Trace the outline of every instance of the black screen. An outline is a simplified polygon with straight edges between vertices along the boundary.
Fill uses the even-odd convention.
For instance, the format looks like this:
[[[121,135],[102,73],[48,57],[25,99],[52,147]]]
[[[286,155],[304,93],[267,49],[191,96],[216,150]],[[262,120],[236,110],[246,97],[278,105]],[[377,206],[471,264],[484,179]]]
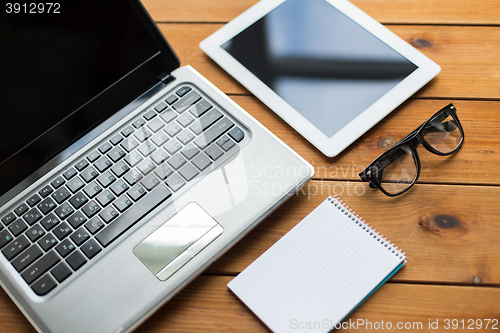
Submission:
[[[413,72],[418,67],[324,0],[287,0],[262,18],[227,42],[222,47],[296,110],[328,137],[331,137]]]
[[[167,44],[160,38],[155,26],[144,13],[138,1],[116,0],[86,0],[62,2],[59,13],[45,14],[2,13],[0,17],[0,102],[1,117],[0,136],[2,140],[0,147],[0,195],[39,167],[50,158],[75,141],[146,90],[158,78],[145,79],[146,69],[150,75],[152,59],[170,57],[178,66],[178,60],[171,52],[161,55]]]

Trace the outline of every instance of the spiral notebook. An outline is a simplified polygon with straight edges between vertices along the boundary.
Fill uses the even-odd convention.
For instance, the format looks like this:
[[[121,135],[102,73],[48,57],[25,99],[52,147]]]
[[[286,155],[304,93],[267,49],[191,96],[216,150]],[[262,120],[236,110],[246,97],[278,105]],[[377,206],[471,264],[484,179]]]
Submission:
[[[406,263],[405,254],[361,218],[339,197],[329,197],[270,248],[228,284],[229,289],[238,297],[274,332],[294,332],[306,330],[308,332],[329,332],[379,287],[393,275]]]

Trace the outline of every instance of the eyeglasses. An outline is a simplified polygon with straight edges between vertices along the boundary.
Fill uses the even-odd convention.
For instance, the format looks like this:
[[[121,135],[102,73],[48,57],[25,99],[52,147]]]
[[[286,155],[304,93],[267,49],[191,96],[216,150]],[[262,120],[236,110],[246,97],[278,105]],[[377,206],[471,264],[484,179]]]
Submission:
[[[417,147],[421,144],[430,152],[442,156],[447,156],[455,152],[462,146],[464,139],[464,132],[456,113],[456,109],[452,103],[437,112],[428,120],[376,159],[364,170],[359,175],[363,181],[369,181],[370,188],[378,188],[385,194],[392,197],[402,194],[409,190],[416,182],[420,174],[421,166],[419,157],[417,151]]]

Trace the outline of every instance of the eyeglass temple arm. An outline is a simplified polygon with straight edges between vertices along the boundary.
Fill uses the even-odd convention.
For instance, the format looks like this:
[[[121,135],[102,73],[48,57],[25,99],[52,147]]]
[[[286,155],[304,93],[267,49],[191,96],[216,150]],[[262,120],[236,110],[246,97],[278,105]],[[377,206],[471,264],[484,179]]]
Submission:
[[[364,171],[360,173],[360,177],[367,182],[369,180],[370,182],[369,187],[373,188],[377,187],[372,183],[371,179],[376,179],[380,184],[382,179],[384,169],[389,165],[398,159],[407,153],[402,149],[395,149],[392,153],[387,155],[382,158],[374,165],[370,166]],[[369,175],[367,171],[370,171]]]

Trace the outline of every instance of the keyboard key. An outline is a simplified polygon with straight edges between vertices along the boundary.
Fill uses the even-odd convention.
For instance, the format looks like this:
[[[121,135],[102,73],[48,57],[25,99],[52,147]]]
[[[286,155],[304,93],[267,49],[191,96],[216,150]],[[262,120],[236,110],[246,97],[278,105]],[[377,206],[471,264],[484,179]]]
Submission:
[[[88,202],[88,198],[81,192],[79,192],[73,196],[69,201],[75,209],[78,209],[86,203]]]
[[[171,136],[169,137],[174,137],[176,135],[180,132],[182,131],[182,127],[178,124],[174,122],[175,123],[173,123],[169,125],[165,128],[165,132],[169,134]]]
[[[92,239],[91,239],[81,247],[82,252],[86,255],[88,259],[92,259],[93,258],[102,250],[100,246]]]
[[[179,175],[175,174],[174,175],[168,178],[166,182],[169,187],[175,192],[176,192],[185,185],[185,181],[181,179],[181,178]]]
[[[56,227],[53,231],[54,234],[61,240],[68,236],[71,232],[72,231],[68,224],[65,222],[63,222],[63,223]]]
[[[191,164],[188,164],[181,169],[180,169],[179,173],[186,181],[190,181],[196,177],[199,173]]]
[[[116,146],[118,144],[122,141],[123,141],[123,137],[119,134],[117,134],[111,138],[110,141],[112,144]]]
[[[56,238],[50,233],[46,235],[38,242],[38,243],[46,252],[53,248],[53,247],[57,245],[58,242]]]
[[[200,117],[208,111],[213,106],[206,100],[204,99],[192,107],[189,111],[198,118]]]
[[[18,219],[8,227],[12,234],[17,237],[19,235],[23,232],[28,228],[26,224],[20,219]]]
[[[71,238],[75,243],[78,246],[82,245],[85,241],[87,241],[90,237],[89,233],[83,228],[81,228],[77,230],[71,235]]]
[[[35,206],[35,205],[41,201],[41,199],[39,195],[36,194],[34,195],[27,200],[28,205],[31,207]]]
[[[123,180],[118,180],[117,182],[113,184],[110,188],[113,193],[117,196],[119,196],[126,191],[129,187],[126,183],[123,182]]]
[[[86,158],[92,163],[94,162],[101,156],[99,152],[98,151],[94,151],[92,152],[88,155],[87,156]]]
[[[59,224],[61,222],[59,218],[58,218],[53,214],[52,213],[47,216],[43,218],[40,222],[40,223],[45,229],[45,230],[49,231]]]
[[[190,142],[195,138],[195,135],[189,130],[187,129],[185,130],[177,136],[177,139],[182,143],[185,145],[186,145]]]
[[[22,276],[27,283],[30,284],[34,281],[41,276],[51,268],[57,264],[60,260],[59,256],[53,251],[51,251],[44,256],[29,267],[22,275]]]
[[[158,119],[154,119],[147,125],[150,130],[154,133],[158,132],[159,130],[165,126],[165,124],[162,120]]]
[[[107,170],[112,164],[106,156],[104,156],[100,158],[94,165],[101,173]]]
[[[211,159],[215,161],[220,158],[223,154],[223,152],[217,145],[213,144],[212,143],[205,151],[205,152]]]
[[[205,170],[212,162],[211,161],[204,153],[197,155],[192,161],[193,164],[201,171]]]
[[[13,238],[10,233],[6,230],[4,230],[0,232],[0,249],[1,249],[13,240]]]
[[[104,187],[106,188],[107,187],[115,181],[116,181],[116,177],[108,171],[107,171],[104,173],[97,179],[100,184]]]
[[[96,199],[100,204],[103,208],[104,207],[111,203],[115,198],[108,190],[106,190],[100,194],[96,197]]]
[[[227,142],[231,141],[231,139],[226,135],[223,136],[216,141],[219,146],[221,147]]]
[[[151,160],[147,159],[146,159],[138,165],[137,168],[140,171],[145,175],[147,175],[154,170],[156,166],[155,165]]]
[[[161,165],[154,171],[155,175],[159,177],[162,180],[164,180],[172,174],[174,173],[173,169],[167,165],[165,164]]]
[[[82,254],[78,251],[76,251],[66,259],[66,261],[71,267],[74,271],[76,271],[84,265],[87,261]]]
[[[168,104],[172,105],[174,103],[178,100],[178,97],[173,94],[171,95],[165,100]]]
[[[124,161],[120,161],[112,167],[111,171],[118,177],[120,177],[130,170],[130,167],[123,162]]]
[[[148,129],[143,127],[144,128],[139,129],[134,135],[140,142],[144,142],[146,140],[150,137],[151,137],[153,133]]]
[[[134,201],[138,201],[140,199],[145,195],[146,195],[146,191],[140,186],[139,185],[135,185],[127,192],[128,196],[132,198]]]
[[[234,140],[237,142],[241,142],[242,141],[244,137],[244,132],[238,127],[236,127],[234,128],[228,132],[229,136]]]
[[[139,145],[139,141],[134,137],[131,137],[127,139],[120,145],[128,152],[130,152],[134,149]]]
[[[11,242],[2,252],[7,259],[11,260],[31,245],[31,244],[27,238],[23,235]]]
[[[112,146],[109,142],[105,142],[105,143],[101,145],[98,149],[100,152],[100,153],[104,154],[109,151],[112,147]]]
[[[152,137],[151,140],[156,146],[160,147],[169,140],[168,136],[165,133],[161,132]]]
[[[63,241],[55,248],[56,250],[63,258],[67,256],[76,249],[75,245],[68,239],[66,239]]]
[[[63,176],[68,180],[75,176],[77,173],[77,171],[73,168],[71,168],[69,169],[63,173]]]
[[[187,161],[185,157],[184,158],[181,154],[177,154],[173,156],[168,160],[168,164],[176,170],[183,166]]]
[[[25,204],[24,203],[20,205],[13,211],[19,216],[22,216],[24,213],[28,211],[29,207]]]
[[[53,199],[57,201],[57,203],[61,204],[63,202],[68,198],[70,197],[70,193],[68,191],[65,187],[61,187],[63,188],[59,188],[52,196]]]
[[[104,223],[97,217],[95,217],[85,224],[85,228],[92,234],[94,234],[100,230],[104,227]]]
[[[40,296],[43,296],[47,294],[57,286],[57,284],[52,277],[48,274],[46,274],[46,275],[32,285],[32,288],[35,293]]]
[[[102,220],[106,223],[110,223],[113,220],[118,216],[118,213],[116,209],[112,206],[111,206],[102,210],[102,211],[99,215]]]
[[[127,209],[133,204],[131,200],[125,195],[124,195],[120,197],[114,202],[115,207],[121,212],[123,212]],[[95,232],[90,231],[94,234]]]
[[[134,131],[134,130],[131,126],[127,126],[126,128],[121,131],[121,134],[125,137],[127,137],[131,135]]]
[[[66,219],[68,217],[72,214],[73,214],[74,210],[68,203],[64,203],[58,207],[55,211],[56,215],[62,220]]]
[[[47,197],[47,196],[53,192],[53,190],[51,186],[48,185],[43,188],[43,189],[39,191],[40,196],[43,198]]]
[[[204,149],[208,145],[224,134],[227,131],[234,126],[234,123],[230,120],[228,118],[224,117],[211,127],[203,133],[204,134],[195,140],[196,145],[202,149]]]
[[[164,102],[160,102],[160,103],[156,105],[154,109],[159,113],[160,113],[168,107],[166,103]]]
[[[184,148],[181,152],[186,158],[190,160],[200,152],[201,151],[192,144],[190,144]]]
[[[70,269],[65,263],[61,262],[55,268],[51,270],[51,274],[56,278],[59,283],[60,283],[67,279],[72,273]]]
[[[64,181],[63,177],[60,176],[55,179],[55,180],[51,182],[52,187],[56,189],[63,185],[65,183],[65,179]]]
[[[16,217],[12,212],[2,218],[2,222],[7,226],[11,223],[15,221]]]
[[[83,160],[82,160],[75,165],[75,168],[79,171],[81,171],[85,169],[89,164],[84,158]]]
[[[68,218],[67,223],[68,221],[75,230],[77,228],[87,221],[87,219],[82,213],[78,211]]]
[[[18,257],[14,260],[13,259],[12,264],[17,271],[20,272],[25,268],[31,264],[43,255],[43,252],[35,245],[33,245],[24,252]]]
[[[212,110],[195,122],[194,122],[192,126],[190,126],[190,129],[198,135],[202,134],[201,133],[212,125],[221,118],[223,117],[222,113],[218,110],[216,109],[212,109]]]
[[[84,170],[84,171],[80,173],[81,176],[88,184],[100,174],[93,168],[91,167]]]
[[[226,152],[230,150],[230,149],[236,145],[234,142],[235,141],[230,140],[225,143],[224,144],[222,147]]]
[[[45,235],[45,232],[42,227],[38,224],[35,225],[26,232],[26,234],[31,241],[31,242],[35,242],[43,236]]]
[[[178,89],[176,93],[181,97],[182,97],[190,91],[193,89],[188,86],[184,86],[179,89]]]
[[[182,148],[182,145],[175,139],[168,142],[164,145],[164,149],[168,151],[171,155],[173,155]]]
[[[132,186],[142,179],[143,176],[142,175],[139,171],[135,170],[132,170],[126,174],[123,178],[128,184]]]
[[[160,117],[164,122],[168,124],[172,121],[177,117],[177,114],[174,110],[170,109],[166,110],[168,111],[163,112],[160,116]]]
[[[150,191],[155,187],[160,184],[160,181],[152,174],[150,174],[150,175],[144,178],[141,182],[141,183],[145,189],[146,188],[149,192]]]
[[[113,148],[108,154],[107,156],[114,162],[116,163],[118,161],[123,157],[127,154],[126,153],[120,146]]]
[[[74,178],[68,181],[67,186],[71,191],[71,192],[75,193],[85,186],[85,183],[78,177],[74,177]]]
[[[169,156],[165,150],[161,149],[159,149],[151,155],[151,159],[156,163],[159,165],[161,165],[164,161],[168,159]]]
[[[24,215],[23,216],[24,220],[31,226],[42,218],[42,214],[35,208],[32,209]]]
[[[145,124],[145,120],[142,117],[137,119],[131,124],[137,129],[141,127]]]
[[[145,143],[141,145],[138,149],[143,155],[143,156],[147,157],[148,156],[156,150],[156,148],[152,142],[146,141]]]
[[[186,127],[192,123],[195,119],[191,114],[187,113],[185,113],[177,119],[177,122],[185,128]]]
[[[154,118],[157,114],[154,110],[149,110],[149,111],[145,113],[143,117],[147,120],[149,121],[150,120]]]
[[[95,197],[96,195],[102,191],[102,188],[95,182],[93,182],[86,187],[83,190],[87,196],[91,199]]]
[[[124,158],[125,162],[126,162],[132,167],[134,167],[143,160],[143,157],[136,151],[132,153],[131,153]]]
[[[82,209],[82,210],[88,218],[91,218],[100,211],[101,208],[93,201],[91,201],[91,202],[85,205]]]
[[[103,247],[106,247],[140,220],[156,207],[169,198],[172,194],[164,185],[160,185],[147,195],[139,202],[134,205],[134,209],[130,209],[124,213],[113,222],[106,227],[99,233],[95,237]]]

